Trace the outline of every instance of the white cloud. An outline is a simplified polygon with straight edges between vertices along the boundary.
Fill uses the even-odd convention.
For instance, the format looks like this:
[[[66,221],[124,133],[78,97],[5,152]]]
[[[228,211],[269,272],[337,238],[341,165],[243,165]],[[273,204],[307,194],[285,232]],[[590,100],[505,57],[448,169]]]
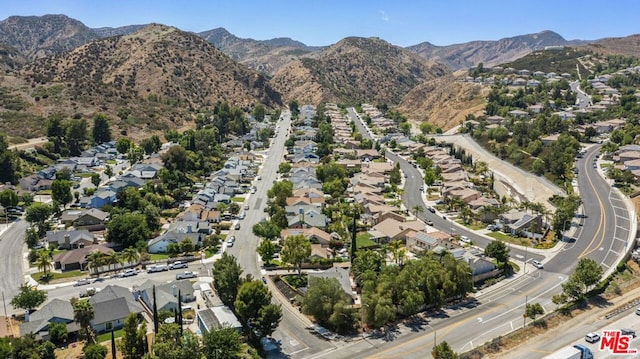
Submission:
[[[379,10],[380,15],[381,15],[380,19],[385,22],[389,22],[390,20],[389,16],[387,14],[384,10]]]

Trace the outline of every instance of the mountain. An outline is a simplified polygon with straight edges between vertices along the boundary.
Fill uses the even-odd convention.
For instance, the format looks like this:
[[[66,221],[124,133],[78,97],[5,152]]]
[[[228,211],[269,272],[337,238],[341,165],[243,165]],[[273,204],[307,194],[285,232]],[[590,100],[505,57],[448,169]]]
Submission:
[[[584,42],[578,40],[568,41],[558,34],[551,31],[543,31],[538,33],[522,35],[513,37],[505,38],[495,41],[473,41],[465,43],[442,46],[437,46],[427,42],[422,43],[406,48],[428,59],[441,62],[447,65],[454,70],[470,68],[482,62],[485,67],[510,62],[535,50],[543,49],[547,46],[570,45],[576,45]]]
[[[31,60],[66,51],[71,50],[90,41],[97,39],[98,37],[92,30],[79,21],[70,18],[64,15],[45,15],[43,16],[12,16],[0,22],[0,44],[9,45],[17,50],[26,57]]]
[[[619,54],[629,56],[640,57],[640,34],[634,34],[626,37],[606,38],[587,43],[584,47],[594,52],[607,55],[614,54]]]
[[[226,101],[235,106],[250,108],[259,102],[269,106],[281,106],[280,95],[271,88],[265,77],[237,63],[197,35],[166,26],[152,24],[132,34],[96,40],[65,53],[37,60],[24,66],[20,74],[34,87],[30,95],[44,114],[53,110],[66,111],[70,115],[79,112],[89,114],[100,111],[115,115],[124,109],[132,114],[123,120],[129,125],[142,131],[172,128],[191,118],[190,110],[205,108],[219,101]],[[55,88],[55,96],[51,96],[50,88]],[[37,94],[48,93],[46,98]]]
[[[488,89],[476,84],[460,82],[452,74],[424,82],[416,86],[404,96],[397,109],[408,117],[412,121],[418,122],[428,121],[439,127],[447,130],[461,123],[468,114],[478,115],[483,113],[486,104],[485,97]]]
[[[108,27],[94,28],[90,29],[98,36],[96,37],[102,38],[123,35],[127,35],[135,32],[149,25],[148,23],[143,25],[131,25],[113,28],[114,27]]]
[[[252,39],[246,39],[240,38],[232,34],[222,27],[198,33],[201,36],[233,59],[251,68],[266,74],[272,75],[285,65],[297,59],[302,56],[321,49],[317,47],[310,47],[300,42],[287,38],[279,38],[261,41]]]
[[[384,102],[396,105],[406,93],[420,83],[446,74],[448,70],[440,64],[425,59],[407,50],[377,38],[349,37],[311,56],[302,58],[287,65],[276,73],[271,81],[274,87],[283,94],[284,99],[297,99],[300,103],[341,102]]]
[[[23,66],[28,60],[18,51],[14,48],[10,46],[0,44],[0,72],[4,72],[16,70]]]

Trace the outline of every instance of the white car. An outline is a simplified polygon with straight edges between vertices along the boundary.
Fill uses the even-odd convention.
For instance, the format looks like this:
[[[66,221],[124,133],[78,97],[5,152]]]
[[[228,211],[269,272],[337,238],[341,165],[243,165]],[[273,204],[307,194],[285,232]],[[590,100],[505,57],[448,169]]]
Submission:
[[[192,271],[186,271],[182,273],[178,273],[176,276],[176,280],[192,278],[196,278],[197,277],[197,273]]]
[[[185,262],[177,261],[169,265],[169,269],[176,269],[187,268],[188,266],[189,265]]]
[[[75,286],[79,286],[86,285],[90,284],[90,280],[88,279],[81,279],[77,281],[74,285]]]
[[[127,269],[122,272],[122,277],[126,277],[133,276],[137,275],[138,273],[136,269]]]
[[[600,339],[600,338],[599,334],[592,332],[590,333],[589,333],[585,336],[585,340],[589,343],[595,343],[599,341]]]
[[[531,261],[531,262],[533,266],[534,266],[539,269],[543,269],[543,265],[540,261],[534,260]]]
[[[471,242],[467,236],[460,236],[460,241],[461,241],[465,243],[469,243]]]

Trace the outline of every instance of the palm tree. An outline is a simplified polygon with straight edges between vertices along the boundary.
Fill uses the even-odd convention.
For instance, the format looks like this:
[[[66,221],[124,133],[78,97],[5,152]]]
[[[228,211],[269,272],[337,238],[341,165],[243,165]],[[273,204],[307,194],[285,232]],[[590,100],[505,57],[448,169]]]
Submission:
[[[135,248],[130,247],[125,249],[121,252],[121,253],[123,261],[130,264],[132,263],[136,264],[139,258],[139,254]]]
[[[402,258],[401,257],[405,255],[404,248],[402,242],[398,240],[396,240],[391,242],[389,246],[391,250],[394,260],[395,264],[399,264]]]
[[[413,210],[416,216],[416,217],[421,213],[423,213],[424,209],[421,205],[417,205],[413,207]]]
[[[91,343],[93,338],[89,329],[91,320],[93,320],[95,315],[94,309],[92,305],[86,300],[79,300],[74,302],[73,306],[74,312],[74,318],[75,322],[79,324],[85,331],[88,343]]]
[[[99,271],[101,267],[105,264],[106,256],[108,256],[104,253],[97,250],[94,250],[90,252],[90,254],[86,257],[87,267],[96,272],[94,273],[99,277],[100,273]]]
[[[51,257],[47,251],[42,251],[38,253],[38,257],[35,262],[35,264],[38,270],[43,272],[43,277],[47,277],[47,270],[50,269],[52,264]]]
[[[122,261],[120,254],[115,252],[109,254],[105,256],[105,262],[108,266],[108,270],[111,270],[111,265],[115,266],[114,267],[114,271],[118,269],[117,265],[121,263]]]

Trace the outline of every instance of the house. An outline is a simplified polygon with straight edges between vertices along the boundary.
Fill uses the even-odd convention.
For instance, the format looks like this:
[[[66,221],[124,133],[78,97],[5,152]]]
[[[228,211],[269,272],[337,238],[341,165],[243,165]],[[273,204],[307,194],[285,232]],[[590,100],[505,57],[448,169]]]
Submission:
[[[370,162],[381,157],[380,153],[377,150],[373,149],[360,149],[356,150],[356,157],[361,161],[366,162]]]
[[[85,229],[91,231],[95,231],[104,230],[108,221],[110,217],[109,213],[96,208],[91,208],[91,209],[84,211],[74,220],[73,219],[72,225],[77,229]]]
[[[155,286],[156,306],[158,311],[164,310],[168,310],[175,313],[178,309],[178,294],[180,294],[183,303],[191,302],[195,301],[194,289],[188,279],[178,280],[168,283],[157,282],[150,280],[146,281],[134,290],[134,298],[137,300],[142,300],[148,308],[153,308],[153,289]]]
[[[109,189],[100,188],[94,195],[89,198],[88,205],[89,208],[101,208],[106,205],[115,203],[116,199],[116,192]]]
[[[155,238],[150,240],[148,244],[148,249],[149,253],[165,253],[169,244],[174,243],[179,243],[188,238],[195,245],[201,246],[204,239],[207,235],[211,234],[210,222],[198,221],[179,221],[172,224],[166,232]]]
[[[417,231],[409,231],[406,236],[406,246],[411,252],[418,253],[428,250],[432,251],[444,241],[448,240],[452,237],[450,235],[444,232],[438,231],[433,232]]]
[[[31,176],[24,177],[19,180],[20,188],[25,191],[32,191],[34,192],[42,190],[47,190],[51,189],[52,180],[43,178],[37,175],[29,175]]]
[[[424,223],[420,221],[416,221],[400,222],[392,218],[389,218],[375,225],[372,229],[381,234],[384,235],[387,241],[399,240],[404,241],[407,234],[411,231],[420,231],[425,229],[426,227]]]
[[[215,306],[213,307],[197,311],[196,316],[197,325],[201,333],[207,333],[213,330],[217,330],[226,327],[232,328],[239,332],[242,330],[242,325],[232,311],[226,306]]]
[[[288,226],[293,228],[314,227],[322,228],[326,227],[327,223],[327,217],[323,214],[317,209],[311,209],[301,212],[303,213],[296,214],[292,216],[287,216]]]
[[[342,289],[352,300],[355,296],[353,289],[354,286],[352,284],[349,275],[349,270],[345,268],[334,267],[327,270],[319,272],[312,272],[308,273],[308,286],[311,287],[313,286],[313,278],[336,279],[340,285]]]
[[[144,310],[140,303],[135,300],[133,295],[129,289],[115,285],[108,285],[88,300],[94,309],[94,317],[91,321],[92,328],[98,333],[119,329],[123,327],[125,321],[130,313],[141,314]]]
[[[62,323],[66,325],[68,333],[72,334],[77,332],[81,327],[74,321],[74,311],[71,302],[55,298],[47,303],[38,310],[25,316],[25,322],[20,325],[20,336],[24,336],[30,333],[36,334],[36,338],[45,340],[49,339],[48,327],[50,323]]]
[[[84,228],[80,230],[62,231],[48,231],[46,234],[46,239],[49,245],[55,248],[72,249],[82,248],[83,247],[92,245],[97,243],[94,235]]]
[[[281,232],[280,237],[284,239],[290,236],[297,235],[302,235],[306,238],[312,243],[317,243],[323,246],[323,247],[327,247],[332,237],[330,234],[320,229],[315,227],[309,228],[293,228],[283,229]]]
[[[63,271],[72,270],[84,270],[86,266],[86,258],[91,252],[96,250],[106,254],[110,254],[114,253],[113,249],[100,245],[91,245],[63,252],[54,256],[53,259],[55,269],[59,269]]]
[[[157,173],[163,166],[156,164],[152,164],[140,163],[132,166],[130,172],[134,176],[144,180],[153,179],[157,177]]]

